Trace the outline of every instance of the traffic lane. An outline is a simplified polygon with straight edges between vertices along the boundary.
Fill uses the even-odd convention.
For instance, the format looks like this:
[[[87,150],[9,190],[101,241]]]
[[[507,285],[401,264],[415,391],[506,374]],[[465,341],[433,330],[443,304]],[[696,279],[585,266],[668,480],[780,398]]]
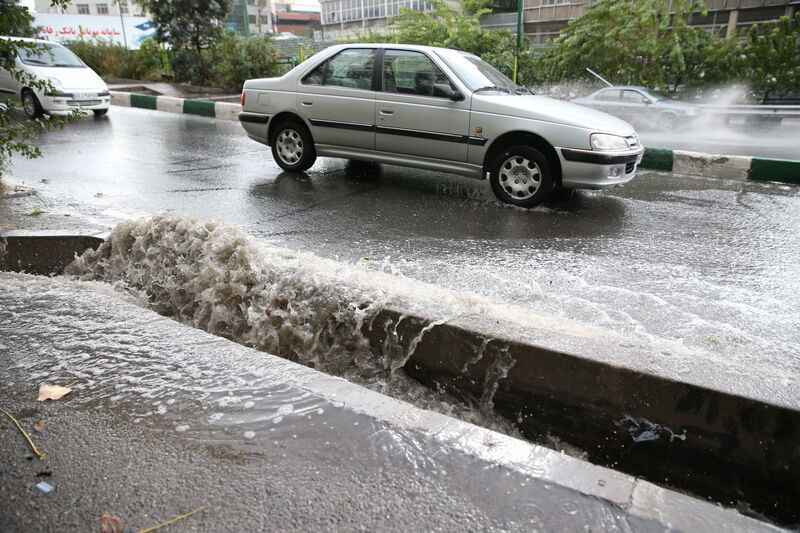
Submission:
[[[87,211],[110,224],[127,216],[164,212],[223,220],[240,226],[264,240],[445,286],[531,307],[537,311],[613,329],[649,342],[659,338],[678,339],[717,358],[752,364],[777,360],[789,370],[799,361],[797,329],[800,287],[795,251],[800,248],[800,203],[796,188],[781,185],[689,178],[646,172],[625,188],[599,193],[581,192],[567,202],[525,211],[498,204],[485,182],[393,166],[347,165],[339,161],[321,160],[308,174],[292,175],[279,171],[266,148],[246,138],[238,124],[181,115],[115,108],[108,122],[87,120],[44,137],[44,159],[18,162],[14,175],[30,181],[50,175],[42,193],[71,208]]]

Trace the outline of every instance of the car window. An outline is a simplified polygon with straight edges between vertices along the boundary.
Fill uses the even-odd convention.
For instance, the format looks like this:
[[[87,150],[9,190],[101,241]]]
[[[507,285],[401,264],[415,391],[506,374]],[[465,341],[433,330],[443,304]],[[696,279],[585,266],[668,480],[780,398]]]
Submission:
[[[634,103],[639,104],[643,103],[645,99],[643,95],[637,91],[625,90],[622,95],[622,101],[626,103]]]
[[[368,90],[372,89],[372,83],[375,49],[346,49],[321,64],[303,79],[303,83],[309,85],[334,86]]]
[[[427,56],[420,52],[396,50],[386,50],[383,62],[383,92],[439,97],[448,97],[452,92],[452,88],[448,78]]]
[[[620,97],[620,90],[607,90],[599,93],[595,96],[595,100],[606,101],[618,101]]]
[[[75,54],[68,49],[58,44],[40,43],[36,43],[35,47],[31,48],[25,48],[21,47],[17,49],[20,60],[27,65],[36,66],[66,68],[83,68],[85,65]]]

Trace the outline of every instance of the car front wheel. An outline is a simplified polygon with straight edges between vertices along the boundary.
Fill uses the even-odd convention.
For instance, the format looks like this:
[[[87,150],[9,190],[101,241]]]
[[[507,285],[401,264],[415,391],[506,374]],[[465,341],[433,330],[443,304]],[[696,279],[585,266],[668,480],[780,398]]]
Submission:
[[[25,89],[21,95],[23,110],[27,116],[32,119],[40,118],[45,113],[38,99],[33,91],[29,89]]]
[[[552,192],[554,180],[547,158],[539,151],[529,146],[512,146],[500,153],[493,161],[489,169],[491,186],[497,198],[503,202],[526,208],[534,207],[548,199]]]
[[[271,144],[273,157],[280,167],[286,171],[295,172],[305,171],[313,165],[316,159],[316,155],[312,137],[304,124],[294,120],[289,120],[280,124],[276,129]]]
[[[93,110],[94,115],[97,117],[105,116],[108,112],[108,108],[104,108],[106,109],[97,109]]]

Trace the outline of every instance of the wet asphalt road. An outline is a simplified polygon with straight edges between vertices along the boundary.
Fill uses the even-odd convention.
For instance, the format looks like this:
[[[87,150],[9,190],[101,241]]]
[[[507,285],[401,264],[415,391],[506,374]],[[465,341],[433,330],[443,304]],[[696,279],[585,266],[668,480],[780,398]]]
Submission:
[[[68,225],[111,224],[128,217],[163,212],[225,220],[266,241],[419,279],[456,290],[478,293],[498,301],[526,305],[539,312],[604,327],[638,338],[676,340],[725,364],[754,368],[765,361],[787,380],[794,380],[800,367],[800,264],[800,189],[782,185],[690,178],[647,172],[624,188],[602,193],[581,192],[567,202],[527,211],[503,206],[495,201],[487,184],[453,176],[396,167],[349,166],[334,160],[321,160],[304,176],[281,173],[266,148],[248,139],[237,123],[115,107],[106,120],[88,119],[42,138],[43,159],[31,161],[18,160],[12,172],[15,180],[40,188],[46,212],[70,214]]]

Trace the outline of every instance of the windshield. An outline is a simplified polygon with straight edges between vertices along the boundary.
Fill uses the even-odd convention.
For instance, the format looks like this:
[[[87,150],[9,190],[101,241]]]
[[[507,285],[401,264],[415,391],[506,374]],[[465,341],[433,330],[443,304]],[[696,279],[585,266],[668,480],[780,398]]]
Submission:
[[[83,62],[72,52],[68,49],[62,46],[54,44],[50,44],[38,43],[35,48],[19,48],[18,51],[20,59],[24,64],[34,66],[73,68],[81,68],[85,66]]]
[[[514,94],[519,87],[511,80],[494,67],[476,56],[453,50],[437,50],[436,52],[444,59],[462,81],[473,91],[486,87],[496,87],[505,92]]]

